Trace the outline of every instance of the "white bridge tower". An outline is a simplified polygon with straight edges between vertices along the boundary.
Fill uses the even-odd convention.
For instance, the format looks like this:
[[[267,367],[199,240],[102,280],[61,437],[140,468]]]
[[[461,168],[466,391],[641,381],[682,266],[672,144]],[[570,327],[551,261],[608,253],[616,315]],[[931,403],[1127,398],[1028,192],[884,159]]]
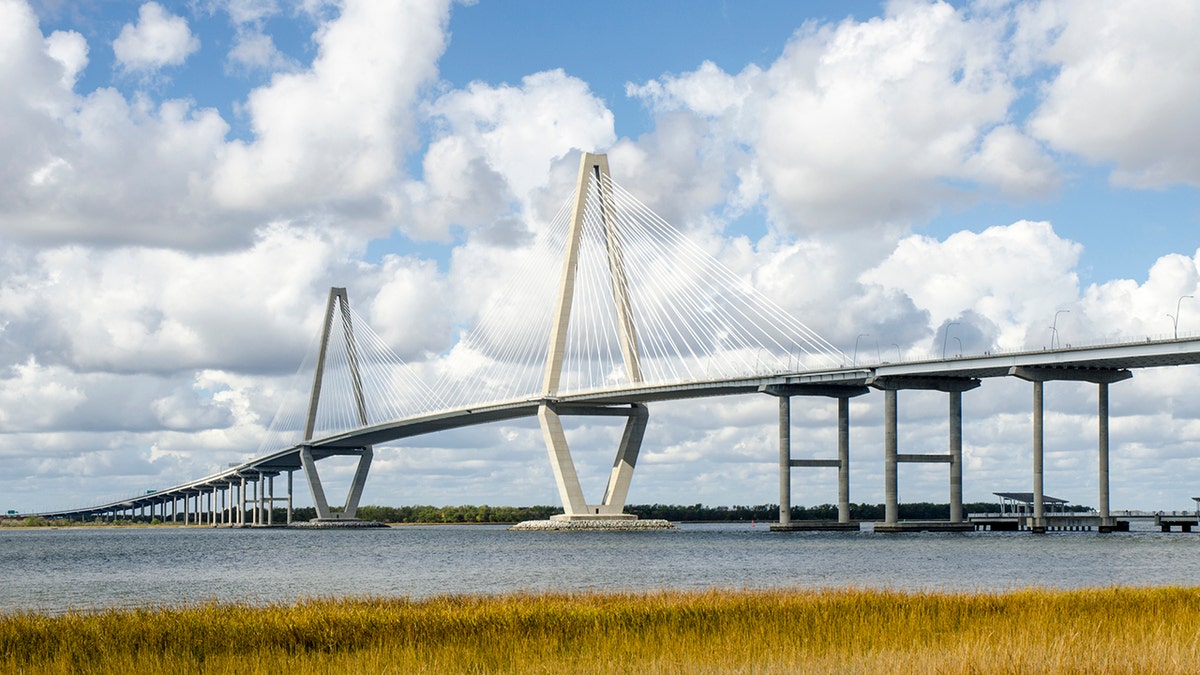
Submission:
[[[619,234],[606,155],[584,153],[581,159],[575,202],[568,231],[561,280],[546,360],[541,404],[538,410],[538,417],[565,513],[554,520],[635,520],[636,516],[624,513],[625,502],[648,420],[646,405],[638,403],[617,406],[597,405],[560,405],[557,401],[573,301],[585,215],[589,208],[597,210],[603,228],[613,300],[616,312],[618,335],[628,384],[642,383],[640,357]],[[561,415],[624,416],[627,420],[604,495],[599,503],[589,504],[585,499],[560,419]]]

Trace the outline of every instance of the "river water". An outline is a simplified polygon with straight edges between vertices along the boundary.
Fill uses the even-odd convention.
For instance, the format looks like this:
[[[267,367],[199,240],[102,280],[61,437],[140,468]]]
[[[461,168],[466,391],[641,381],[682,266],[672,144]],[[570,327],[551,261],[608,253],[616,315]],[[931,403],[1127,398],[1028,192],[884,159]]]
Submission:
[[[1065,532],[1036,535],[1025,533],[771,533],[765,524],[684,524],[671,531],[623,532],[512,532],[501,526],[414,526],[360,530],[144,528],[5,529],[0,531],[0,612],[30,610],[55,613],[67,610],[188,603],[212,600],[260,603],[293,601],[304,597],[383,596],[425,597],[439,594],[547,591],[810,587],[869,587],[898,589],[1003,590],[1029,586],[1061,588],[1200,584],[1200,535],[1142,530],[1126,533]]]

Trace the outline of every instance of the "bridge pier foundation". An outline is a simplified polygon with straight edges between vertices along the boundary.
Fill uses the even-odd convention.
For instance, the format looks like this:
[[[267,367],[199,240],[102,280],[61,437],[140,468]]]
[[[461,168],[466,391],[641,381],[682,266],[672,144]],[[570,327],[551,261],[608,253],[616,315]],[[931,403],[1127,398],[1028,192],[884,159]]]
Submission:
[[[302,446],[300,453],[301,465],[312,494],[318,521],[349,521],[356,520],[356,514],[373,456],[373,448],[369,446],[358,448],[344,448],[333,451],[325,451],[332,455],[357,455],[359,459],[357,467],[341,512],[335,512],[331,510],[319,475],[315,466],[316,459],[311,446]]]
[[[898,412],[897,391],[888,389],[885,393],[884,416],[885,505],[885,524],[894,525],[898,520],[898,435],[897,424]]]
[[[1115,526],[1115,522],[1111,515],[1109,497],[1109,398],[1108,383],[1104,382],[1098,384],[1098,470],[1099,508],[1101,519],[1100,527],[1102,532]]]
[[[873,379],[871,385],[885,391],[884,415],[885,477],[885,515],[881,530],[896,531],[926,526],[918,523],[908,528],[899,524],[898,511],[898,463],[944,463],[949,465],[949,520],[942,522],[939,529],[972,529],[964,524],[962,498],[962,393],[981,386],[978,379],[956,377],[899,376]],[[920,454],[898,453],[898,393],[900,389],[941,391],[948,394],[948,452],[944,454]]]
[[[1045,533],[1047,525],[1044,503],[1044,381],[1034,381],[1033,386],[1033,446],[1032,450],[1033,470],[1033,487],[1034,515],[1030,528],[1035,533]]]
[[[1011,367],[1008,374],[1033,383],[1033,421],[1034,517],[1031,528],[1034,532],[1046,532],[1046,519],[1044,509],[1043,474],[1043,429],[1044,382],[1055,380],[1091,382],[1098,385],[1098,493],[1100,522],[1099,531],[1104,532],[1116,531],[1117,524],[1111,515],[1109,485],[1109,384],[1132,378],[1132,372],[1124,369],[1098,369],[1031,367]]]
[[[636,516],[624,513],[624,507],[649,417],[648,409],[643,404],[632,404],[627,407],[597,406],[556,406],[544,404],[539,407],[538,416],[557,485],[564,508],[564,514],[551,518],[557,521],[590,520],[636,520]],[[584,496],[560,419],[560,413],[587,416],[626,416],[627,420],[603,497],[599,504],[588,504]]]
[[[779,411],[778,433],[779,437],[779,525],[783,527],[789,526],[791,521],[791,485],[790,408],[790,396],[780,396],[778,401]]]
[[[949,413],[948,417],[949,427],[950,480],[950,523],[963,523],[962,457],[962,391],[952,391],[948,393],[949,403]]]
[[[291,470],[287,470],[287,503],[286,524],[291,525],[293,521],[293,476],[294,472]]]
[[[760,392],[778,397],[779,478],[780,500],[779,523],[771,527],[775,531],[836,530],[857,530],[858,524],[850,521],[849,504],[849,398],[868,392],[867,388],[859,381],[850,380],[846,385],[773,385],[760,388]],[[793,459],[791,451],[791,426],[790,401],[792,396],[825,396],[837,399],[838,437],[838,459]],[[819,520],[796,522],[791,521],[791,469],[798,467],[821,467],[838,469],[838,518],[836,522]]]

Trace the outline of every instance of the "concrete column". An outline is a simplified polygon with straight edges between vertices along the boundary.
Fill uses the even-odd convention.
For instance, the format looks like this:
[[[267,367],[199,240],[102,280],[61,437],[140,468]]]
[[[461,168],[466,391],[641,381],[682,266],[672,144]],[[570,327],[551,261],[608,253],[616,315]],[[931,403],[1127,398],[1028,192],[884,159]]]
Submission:
[[[539,423],[548,452],[554,475],[566,516],[584,516],[588,514],[588,509],[559,417],[549,406],[541,405],[538,412]]]
[[[1033,531],[1038,532],[1044,532],[1046,524],[1044,506],[1043,473],[1043,382],[1036,380],[1033,384],[1034,399],[1033,404],[1033,481],[1034,517]]]
[[[274,475],[268,478],[268,486],[269,488],[267,506],[267,524],[272,526],[273,522],[274,489],[273,484]]]
[[[293,471],[289,470],[287,473],[287,516],[286,521],[288,525],[292,524],[293,518]]]
[[[897,392],[893,390],[886,390],[884,411],[885,421],[885,523],[894,524],[898,522],[897,431]]]
[[[790,396],[778,396],[779,407],[778,412],[779,466],[779,524],[784,525],[790,524],[791,492],[790,494],[791,483],[790,470],[791,466],[790,437]]]
[[[962,391],[952,391],[948,393],[949,399],[949,451],[951,459],[950,466],[950,523],[963,523],[962,486]]]
[[[849,397],[838,397],[838,458],[839,462],[838,475],[838,523],[850,523],[849,470]]]
[[[246,495],[246,480],[245,476],[241,476],[239,495],[239,500],[240,504],[238,509],[237,520],[239,525],[245,525]]]
[[[171,505],[171,512],[172,510],[171,519],[172,523],[177,523],[178,503],[178,497],[172,494]]]
[[[1109,493],[1109,387],[1107,382],[1100,382],[1098,386],[1098,468],[1099,509],[1102,525],[1106,526],[1111,525]]]

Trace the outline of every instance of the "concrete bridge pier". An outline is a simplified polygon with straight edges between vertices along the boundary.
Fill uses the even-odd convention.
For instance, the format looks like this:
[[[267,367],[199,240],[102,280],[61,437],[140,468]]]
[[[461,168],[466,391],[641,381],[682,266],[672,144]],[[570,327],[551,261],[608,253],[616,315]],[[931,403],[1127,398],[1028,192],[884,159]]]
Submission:
[[[1090,382],[1098,385],[1098,495],[1101,523],[1098,529],[1102,532],[1111,532],[1117,530],[1117,524],[1110,511],[1109,474],[1109,396],[1108,385],[1131,378],[1133,373],[1126,369],[1035,367],[1011,367],[1008,374],[1030,382],[1033,386],[1033,486],[1034,512],[1031,530],[1036,533],[1045,533],[1047,525],[1044,504],[1043,468],[1044,464],[1044,383],[1053,380]]]
[[[856,530],[860,526],[850,520],[849,505],[849,399],[869,392],[861,379],[848,381],[845,385],[819,384],[774,385],[761,387],[759,391],[778,397],[779,413],[778,431],[779,443],[779,468],[780,510],[779,523],[770,527],[774,531]],[[838,402],[838,455],[836,459],[793,459],[791,451],[791,426],[790,401],[792,396],[823,396],[836,398]],[[838,468],[838,518],[837,522],[823,521],[804,521],[792,522],[791,517],[791,470],[795,467]]]
[[[261,524],[261,474],[251,479],[251,500],[250,504],[251,510],[251,524],[257,526]]]
[[[637,403],[626,406],[566,406],[547,404],[540,406],[538,416],[564,510],[562,516],[553,516],[552,520],[562,522],[598,520],[617,521],[634,521],[636,516],[624,513],[624,507],[649,418],[648,407]],[[579,416],[611,416],[627,418],[603,497],[598,504],[587,504],[570,452],[560,418],[567,414]]]
[[[973,525],[964,522],[962,502],[962,393],[979,387],[980,380],[973,378],[918,376],[876,377],[868,384],[885,392],[884,414],[885,478],[885,515],[883,523],[876,525],[876,531],[939,530],[973,530]],[[948,454],[926,454],[898,453],[898,391],[903,389],[941,391],[948,394]],[[898,467],[899,463],[944,463],[949,465],[950,519],[936,524],[925,522],[909,524],[898,522]]]
[[[1115,520],[1111,516],[1110,508],[1109,481],[1109,394],[1107,382],[1102,382],[1097,384],[1098,390],[1098,470],[1099,510],[1101,518],[1101,532],[1107,527],[1115,527]]]
[[[287,488],[288,492],[287,501],[287,512],[286,521],[289,526],[293,523],[294,501],[293,476],[294,472],[295,471],[289,470],[287,473]]]
[[[238,526],[245,526],[245,522],[247,498],[246,495],[246,475],[240,474],[240,483],[238,491],[238,507],[236,516],[236,522]]]
[[[897,392],[893,390],[886,390],[885,395],[884,417],[885,423],[885,523],[889,525],[895,525],[898,521],[898,410]]]
[[[962,391],[949,391],[948,396],[948,406],[950,470],[950,523],[963,523],[962,457]]]

